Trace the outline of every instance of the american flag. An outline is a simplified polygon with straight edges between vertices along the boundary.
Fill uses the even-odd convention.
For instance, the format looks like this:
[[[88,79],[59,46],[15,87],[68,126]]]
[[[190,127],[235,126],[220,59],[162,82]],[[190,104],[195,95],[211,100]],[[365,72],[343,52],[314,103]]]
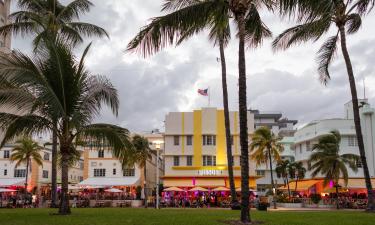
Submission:
[[[206,96],[208,96],[208,89],[198,89],[198,93],[201,95]]]

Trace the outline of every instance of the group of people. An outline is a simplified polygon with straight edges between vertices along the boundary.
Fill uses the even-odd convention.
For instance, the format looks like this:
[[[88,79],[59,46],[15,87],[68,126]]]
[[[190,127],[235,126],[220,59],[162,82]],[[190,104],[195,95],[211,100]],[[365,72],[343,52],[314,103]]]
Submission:
[[[17,193],[19,194],[14,194],[3,196],[0,197],[1,207],[14,208],[35,208],[39,207],[40,199],[34,194],[27,193],[25,194]]]
[[[358,194],[359,193],[353,193],[351,194],[347,192],[348,193],[339,193],[338,198],[339,207],[342,208],[361,209],[367,208],[366,207],[367,203],[367,199],[366,194],[362,193]],[[336,204],[336,201],[337,197],[335,193],[330,193],[332,194],[327,194],[322,198],[323,202],[323,204]]]

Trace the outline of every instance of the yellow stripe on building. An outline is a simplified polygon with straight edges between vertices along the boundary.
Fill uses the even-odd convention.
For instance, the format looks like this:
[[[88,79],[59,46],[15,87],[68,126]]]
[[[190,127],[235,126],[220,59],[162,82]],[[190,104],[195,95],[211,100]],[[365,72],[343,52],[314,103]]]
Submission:
[[[227,165],[226,148],[225,126],[224,119],[224,111],[222,110],[217,110],[216,121],[217,128],[216,126],[216,164],[219,166],[223,165]]]
[[[186,154],[185,153],[185,143],[184,139],[185,139],[184,133],[185,127],[185,114],[186,113],[182,112],[182,124],[181,139],[181,147],[182,145],[181,151],[182,149],[182,155]]]
[[[238,134],[237,136],[238,132],[237,130],[238,118],[238,112],[234,112],[234,125],[233,138],[235,154],[238,154]]]
[[[193,131],[194,134],[193,139],[194,137],[193,144],[193,154],[194,152],[193,161],[193,166],[201,166],[202,164],[202,111],[200,110],[195,110],[193,113],[194,126]]]

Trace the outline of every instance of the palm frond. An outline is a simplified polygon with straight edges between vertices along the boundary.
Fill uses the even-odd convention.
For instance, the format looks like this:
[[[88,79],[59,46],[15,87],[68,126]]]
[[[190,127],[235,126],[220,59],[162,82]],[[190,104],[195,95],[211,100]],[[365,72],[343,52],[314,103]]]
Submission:
[[[88,12],[93,5],[93,3],[87,0],[74,0],[64,7],[61,11],[57,16],[56,18],[59,20],[60,19],[66,21],[71,21],[72,19],[76,19],[80,17],[81,14],[84,14]]]
[[[358,12],[358,13],[362,15],[371,12],[375,5],[375,0],[357,0],[356,6],[357,4],[356,8]]]
[[[198,3],[202,1],[200,0],[164,0],[164,2],[162,6],[162,11],[175,11],[185,7],[190,6]]]
[[[275,51],[280,49],[284,50],[292,46],[301,42],[305,42],[310,40],[317,41],[329,28],[331,24],[331,20],[330,17],[326,16],[313,21],[290,28],[286,30],[282,33],[273,41],[272,46]]]
[[[105,36],[109,38],[109,34],[102,28],[98,26],[89,23],[79,22],[71,22],[66,25],[70,26],[73,29],[77,31],[79,33],[88,37],[94,37],[92,36],[101,37]]]
[[[318,65],[319,78],[321,82],[325,85],[327,85],[328,81],[331,79],[329,71],[329,67],[335,56],[337,49],[337,42],[339,38],[338,33],[336,35],[331,37],[322,45],[317,54],[317,60],[319,67]]]
[[[355,13],[348,15],[347,18],[346,24],[347,28],[347,32],[350,34],[356,33],[360,28],[362,24],[362,20],[360,15]]]
[[[245,27],[246,31],[245,37],[245,41],[250,48],[255,47],[257,47],[262,44],[262,43],[265,38],[269,38],[272,37],[272,33],[269,28],[265,25],[263,21],[262,21],[257,8],[252,4],[250,7],[249,11],[245,19],[246,21]]]

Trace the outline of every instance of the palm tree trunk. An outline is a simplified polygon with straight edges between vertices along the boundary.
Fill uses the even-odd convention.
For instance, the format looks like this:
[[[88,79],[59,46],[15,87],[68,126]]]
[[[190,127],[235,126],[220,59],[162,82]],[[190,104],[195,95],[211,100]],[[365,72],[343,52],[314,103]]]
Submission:
[[[146,176],[147,172],[146,167],[147,162],[145,162],[144,167],[144,172],[143,170],[144,174],[144,193],[145,201],[144,199],[145,203],[145,208],[149,207],[147,205],[148,196],[147,193],[147,185]]]
[[[29,170],[30,160],[28,157],[26,164],[26,172],[25,176],[26,174],[25,181],[25,185],[24,183],[25,187],[25,194],[29,191],[27,190],[28,182],[28,178]]]
[[[347,48],[346,43],[346,37],[345,28],[343,25],[339,27],[340,32],[341,46],[342,52],[345,60],[349,81],[352,98],[355,129],[356,130],[358,145],[360,156],[363,168],[366,185],[368,197],[367,211],[375,211],[375,205],[370,176],[367,163],[362,132],[360,119],[359,108],[355,79],[351,61]]]
[[[68,186],[69,180],[68,176],[69,166],[69,147],[64,147],[62,145],[60,151],[62,155],[61,170],[61,180],[62,184],[61,193],[61,198],[60,203],[59,214],[63,215],[67,215],[71,213],[69,202]]]
[[[295,181],[295,192],[297,192],[297,188],[298,180],[298,176]]]
[[[291,195],[289,183],[288,177],[286,177],[286,179],[288,190],[288,196],[290,200]]]
[[[52,164],[51,183],[51,208],[53,208],[57,207],[57,156],[57,134],[55,130],[53,130],[52,137]]]
[[[245,12],[241,11],[236,16],[237,21],[239,29],[239,62],[238,66],[239,68],[239,77],[238,81],[239,89],[239,111],[240,133],[241,159],[241,207],[241,221],[244,223],[249,223],[251,220],[250,216],[249,201],[249,162],[248,139],[247,114],[247,107],[246,84],[246,71],[245,48],[245,22],[244,20]]]
[[[231,202],[233,206],[236,202],[237,204],[237,199],[234,180],[233,167],[232,158],[233,160],[232,151],[231,133],[230,128],[230,119],[229,115],[228,96],[227,83],[226,76],[226,64],[224,48],[224,42],[222,38],[219,40],[220,54],[221,63],[222,75],[222,82],[223,98],[224,114],[225,122],[226,144],[227,152],[228,172],[229,180],[231,195],[232,196],[231,201]],[[233,125],[236,126],[236,124]]]
[[[273,171],[272,160],[270,148],[267,148],[269,160],[270,168],[271,178],[271,182],[273,197],[273,205],[274,209],[276,209],[276,205],[275,192],[275,188],[273,176]]]

